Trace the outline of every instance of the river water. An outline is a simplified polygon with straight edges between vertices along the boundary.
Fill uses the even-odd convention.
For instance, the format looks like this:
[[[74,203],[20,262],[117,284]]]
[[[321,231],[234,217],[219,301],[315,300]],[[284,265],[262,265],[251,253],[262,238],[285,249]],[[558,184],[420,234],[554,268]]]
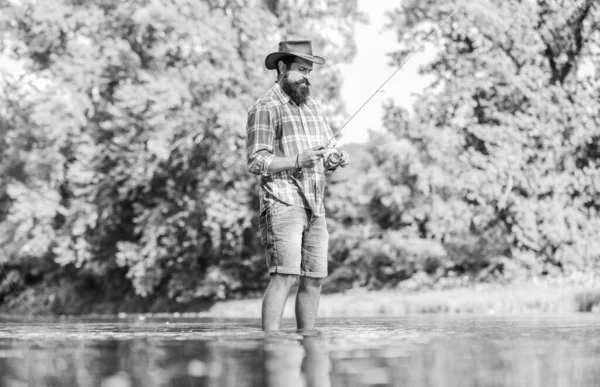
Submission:
[[[0,320],[0,381],[2,386],[91,386],[114,387],[145,386],[267,386],[271,387],[326,386],[600,386],[600,314],[579,314],[506,317],[459,315],[429,315],[380,319],[320,319],[317,331],[301,333],[294,330],[292,321],[285,321],[285,329],[275,334],[263,334],[257,320],[218,320],[175,317],[151,318],[132,316],[127,318],[32,320]]]

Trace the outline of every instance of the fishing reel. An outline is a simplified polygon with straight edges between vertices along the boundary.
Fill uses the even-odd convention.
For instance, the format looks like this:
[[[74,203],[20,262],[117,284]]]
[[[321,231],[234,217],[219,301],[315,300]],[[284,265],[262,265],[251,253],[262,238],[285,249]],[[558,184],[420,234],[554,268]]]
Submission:
[[[343,157],[343,153],[334,148],[323,148],[328,151],[323,155],[323,161],[325,169],[329,171],[336,171],[339,166],[342,160],[342,155]]]
[[[332,173],[336,171],[340,165],[342,161],[343,153],[334,148],[329,148],[325,146],[322,146],[316,149],[321,150],[326,150],[326,152],[322,155],[323,159],[323,164],[326,172]],[[292,174],[296,178],[300,178],[303,172],[302,168],[297,167]]]

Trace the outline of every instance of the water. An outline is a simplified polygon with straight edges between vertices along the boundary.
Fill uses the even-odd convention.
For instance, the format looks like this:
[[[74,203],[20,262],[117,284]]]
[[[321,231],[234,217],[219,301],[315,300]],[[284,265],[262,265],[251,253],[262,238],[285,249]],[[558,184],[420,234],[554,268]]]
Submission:
[[[2,320],[0,326],[0,381],[2,386],[91,386],[114,387],[141,386],[283,386],[586,386],[600,386],[600,315],[499,317],[449,316],[421,316],[380,319],[320,319],[318,331],[301,334],[290,328],[274,334],[263,334],[256,320],[218,320],[182,318],[145,319],[136,317],[126,319],[19,321]],[[286,327],[293,327],[293,321],[286,321]]]

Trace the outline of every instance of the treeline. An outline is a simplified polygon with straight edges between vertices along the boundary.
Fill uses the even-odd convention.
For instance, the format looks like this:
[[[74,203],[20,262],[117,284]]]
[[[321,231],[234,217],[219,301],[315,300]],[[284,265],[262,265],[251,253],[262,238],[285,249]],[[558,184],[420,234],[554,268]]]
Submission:
[[[4,310],[26,311],[26,307],[57,313],[128,310],[171,310],[221,299],[261,294],[267,279],[257,223],[257,179],[245,171],[245,110],[275,79],[264,67],[264,55],[276,49],[279,39],[308,38],[329,64],[319,68],[313,83],[334,128],[346,117],[341,101],[338,65],[354,55],[353,28],[362,19],[354,1],[158,0],[77,2],[79,1],[1,2],[3,92],[0,98],[0,259],[4,267],[0,289]],[[597,66],[600,44],[598,7],[591,1],[572,3],[559,1],[532,4],[513,1],[464,5],[430,42],[438,54],[422,71],[433,76],[434,84],[420,96],[412,115],[390,103],[385,109],[384,130],[374,131],[368,144],[349,149],[353,159],[352,169],[334,176],[328,188],[331,274],[326,287],[331,291],[360,286],[376,289],[386,287],[456,286],[467,281],[510,280],[530,275],[563,275],[573,272],[599,272],[600,145]],[[390,17],[403,49],[391,56],[397,64],[456,6],[451,1],[425,5],[405,0]]]
[[[6,308],[26,309],[17,292],[34,308],[59,312],[106,310],[113,305],[143,309],[164,301],[166,306],[249,293],[263,287],[264,255],[258,236],[256,177],[248,173],[244,161],[246,110],[275,80],[275,74],[264,69],[264,58],[284,39],[311,38],[316,49],[333,64],[320,70],[320,99],[328,101],[326,109],[333,122],[343,115],[336,65],[353,57],[353,28],[358,17],[355,1],[338,0],[320,1],[192,0],[82,1],[43,1],[1,2],[2,56],[3,61],[0,132],[0,258],[7,272],[1,275],[0,294]]]
[[[442,1],[425,3],[407,0],[392,15],[392,25],[397,28],[401,49],[391,55],[398,66],[448,15],[455,14],[428,40],[436,55],[421,71],[435,80],[416,102],[413,116],[391,104],[385,108],[384,131],[374,133],[368,145],[370,159],[362,170],[331,191],[330,212],[336,222],[332,251],[335,263],[334,280],[347,286],[422,288],[454,286],[475,281],[512,281],[534,276],[583,277],[589,284],[600,284],[600,78],[600,8],[595,1],[494,1],[459,3]]]

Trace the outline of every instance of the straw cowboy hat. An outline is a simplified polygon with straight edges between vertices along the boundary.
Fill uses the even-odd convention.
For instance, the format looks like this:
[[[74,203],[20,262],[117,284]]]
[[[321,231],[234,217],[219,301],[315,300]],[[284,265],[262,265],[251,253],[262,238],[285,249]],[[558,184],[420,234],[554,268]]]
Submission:
[[[266,56],[265,63],[266,68],[270,70],[276,69],[276,64],[279,59],[286,56],[296,56],[320,65],[325,64],[325,60],[321,57],[312,55],[312,48],[310,40],[304,40],[300,41],[281,41],[279,44],[279,50]]]

